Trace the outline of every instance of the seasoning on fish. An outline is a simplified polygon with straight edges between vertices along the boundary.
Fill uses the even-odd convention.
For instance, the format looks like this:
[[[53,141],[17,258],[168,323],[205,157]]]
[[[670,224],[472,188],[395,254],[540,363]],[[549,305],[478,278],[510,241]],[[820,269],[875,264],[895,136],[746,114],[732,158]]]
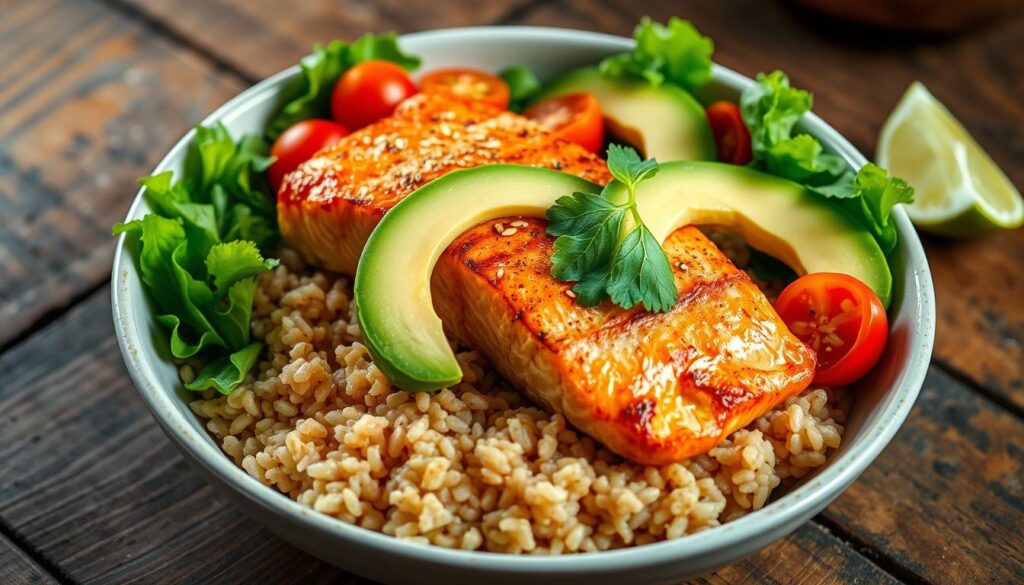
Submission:
[[[639,463],[660,465],[708,451],[733,432],[809,385],[815,372],[815,354],[791,334],[757,286],[696,228],[686,226],[673,233],[663,245],[672,265],[687,267],[674,273],[680,296],[674,308],[666,313],[624,310],[607,303],[595,308],[582,307],[571,299],[569,284],[557,281],[549,275],[553,238],[545,233],[544,220],[528,219],[528,226],[511,236],[496,236],[489,221],[467,232],[446,249],[433,273],[432,292],[435,308],[452,335],[485,355],[499,372],[543,406],[566,416],[573,424],[620,455]],[[501,279],[493,278],[500,263]]]
[[[554,168],[602,184],[611,180],[603,161],[576,144],[557,138],[526,118],[481,102],[466,101],[443,94],[420,94],[402,103],[393,115],[342,138],[335,146],[323,151],[286,176],[278,195],[278,221],[283,238],[294,248],[315,263],[335,271],[354,273],[362,248],[384,213],[415,189],[450,171],[491,163],[508,163]],[[504,227],[503,233],[515,234],[515,227]]]

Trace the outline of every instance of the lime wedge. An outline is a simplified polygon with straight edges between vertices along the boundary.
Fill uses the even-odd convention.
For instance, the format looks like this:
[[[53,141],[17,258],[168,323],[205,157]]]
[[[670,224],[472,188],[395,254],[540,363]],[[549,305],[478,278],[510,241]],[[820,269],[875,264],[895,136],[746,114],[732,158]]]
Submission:
[[[944,235],[965,236],[1018,227],[1024,223],[1024,203],[1018,190],[953,115],[919,82],[915,82],[908,89],[883,126],[877,149],[877,162],[889,170],[890,174],[904,178],[915,188],[915,201],[906,208],[911,220],[922,230]]]

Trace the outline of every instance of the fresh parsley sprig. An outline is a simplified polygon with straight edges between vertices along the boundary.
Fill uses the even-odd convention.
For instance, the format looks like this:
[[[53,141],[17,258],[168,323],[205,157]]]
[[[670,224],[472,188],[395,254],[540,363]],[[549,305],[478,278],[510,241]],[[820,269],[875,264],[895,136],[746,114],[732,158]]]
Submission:
[[[610,298],[613,303],[627,309],[641,303],[647,311],[666,312],[674,306],[677,295],[673,271],[661,246],[642,220],[637,205],[637,190],[640,184],[657,173],[658,165],[654,159],[642,160],[634,149],[613,144],[609,147],[607,166],[614,178],[625,187],[629,197],[625,203],[617,203],[609,198],[611,184],[599,194],[577,192],[560,198],[547,212],[548,233],[556,237],[552,259],[552,275],[558,280],[577,283],[572,288],[578,303],[587,306],[594,306]]]

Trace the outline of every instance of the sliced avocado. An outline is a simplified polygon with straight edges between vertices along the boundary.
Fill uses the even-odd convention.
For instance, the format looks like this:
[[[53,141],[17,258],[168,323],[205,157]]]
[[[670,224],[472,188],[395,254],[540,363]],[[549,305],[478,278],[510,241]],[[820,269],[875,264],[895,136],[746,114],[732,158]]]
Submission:
[[[754,248],[780,260],[799,274],[819,272],[835,272],[853,275],[873,289],[887,308],[891,297],[892,279],[886,258],[874,237],[861,224],[824,198],[793,182],[739,166],[708,162],[675,162],[660,165],[656,175],[644,182],[637,195],[638,211],[656,238],[663,240],[681,225],[719,225],[733,229]],[[609,188],[609,197],[624,200],[629,197],[623,185],[614,181]]]
[[[558,197],[577,191],[598,192],[600,187],[568,174],[545,169],[503,164],[482,166],[450,173],[415,191],[386,214],[367,242],[357,269],[354,291],[361,331],[375,363],[398,387],[412,391],[434,390],[455,384],[461,379],[461,371],[433,308],[430,292],[430,275],[443,250],[462,232],[486,220],[517,215],[542,217]],[[870,234],[832,205],[797,184],[742,167],[709,162],[675,162],[661,165],[656,176],[645,182],[637,194],[639,213],[655,237],[662,241],[680,226],[691,224],[712,224],[730,227],[748,239],[752,246],[780,258],[800,273],[829,271],[851,274],[870,285],[887,306],[892,281],[884,255]],[[613,182],[608,195],[619,201],[628,197],[623,186]]]
[[[441,322],[434,312],[430,292],[430,275],[442,252],[456,237],[473,226],[493,218],[512,216],[542,216],[558,197],[578,191],[599,193],[599,186],[569,174],[547,169],[515,165],[495,164],[452,172],[416,190],[389,211],[372,233],[360,257],[354,284],[357,313],[365,342],[378,367],[400,388],[411,391],[436,390],[461,381],[461,370],[444,335]]]
[[[571,71],[557,78],[546,87],[536,101],[564,94],[582,92],[590,93],[597,99],[610,132],[638,149],[645,158],[655,158],[660,162],[683,160],[716,160],[716,146],[704,108],[692,95],[682,88],[666,84],[655,87],[638,81],[606,79],[599,74],[596,67],[586,67]]]

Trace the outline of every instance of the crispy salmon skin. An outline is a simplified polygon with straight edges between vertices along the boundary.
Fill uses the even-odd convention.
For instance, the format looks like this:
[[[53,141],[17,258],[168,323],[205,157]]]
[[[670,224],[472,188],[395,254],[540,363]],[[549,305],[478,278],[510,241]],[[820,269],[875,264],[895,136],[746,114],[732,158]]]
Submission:
[[[495,224],[510,225],[508,219],[487,222],[465,233],[446,250],[434,272],[432,287],[435,307],[451,334],[484,354],[502,374],[543,405],[566,416],[569,421],[622,456],[643,464],[664,464],[705,452],[781,401],[807,388],[815,370],[815,354],[789,332],[761,291],[695,227],[679,228],[664,244],[680,293],[675,307],[666,313],[625,310],[606,304],[592,309],[573,302],[569,284],[550,277],[553,238],[546,234],[543,220],[521,219],[514,234],[499,236]]]
[[[558,138],[523,117],[480,102],[465,101],[442,94],[419,94],[402,103],[394,115],[353,133],[287,175],[278,194],[278,219],[281,232],[288,244],[319,265],[332,270],[353,274],[368,236],[386,212],[414,190],[449,171],[492,163],[509,163],[558,169],[604,185],[610,178],[603,160],[577,145]]]

